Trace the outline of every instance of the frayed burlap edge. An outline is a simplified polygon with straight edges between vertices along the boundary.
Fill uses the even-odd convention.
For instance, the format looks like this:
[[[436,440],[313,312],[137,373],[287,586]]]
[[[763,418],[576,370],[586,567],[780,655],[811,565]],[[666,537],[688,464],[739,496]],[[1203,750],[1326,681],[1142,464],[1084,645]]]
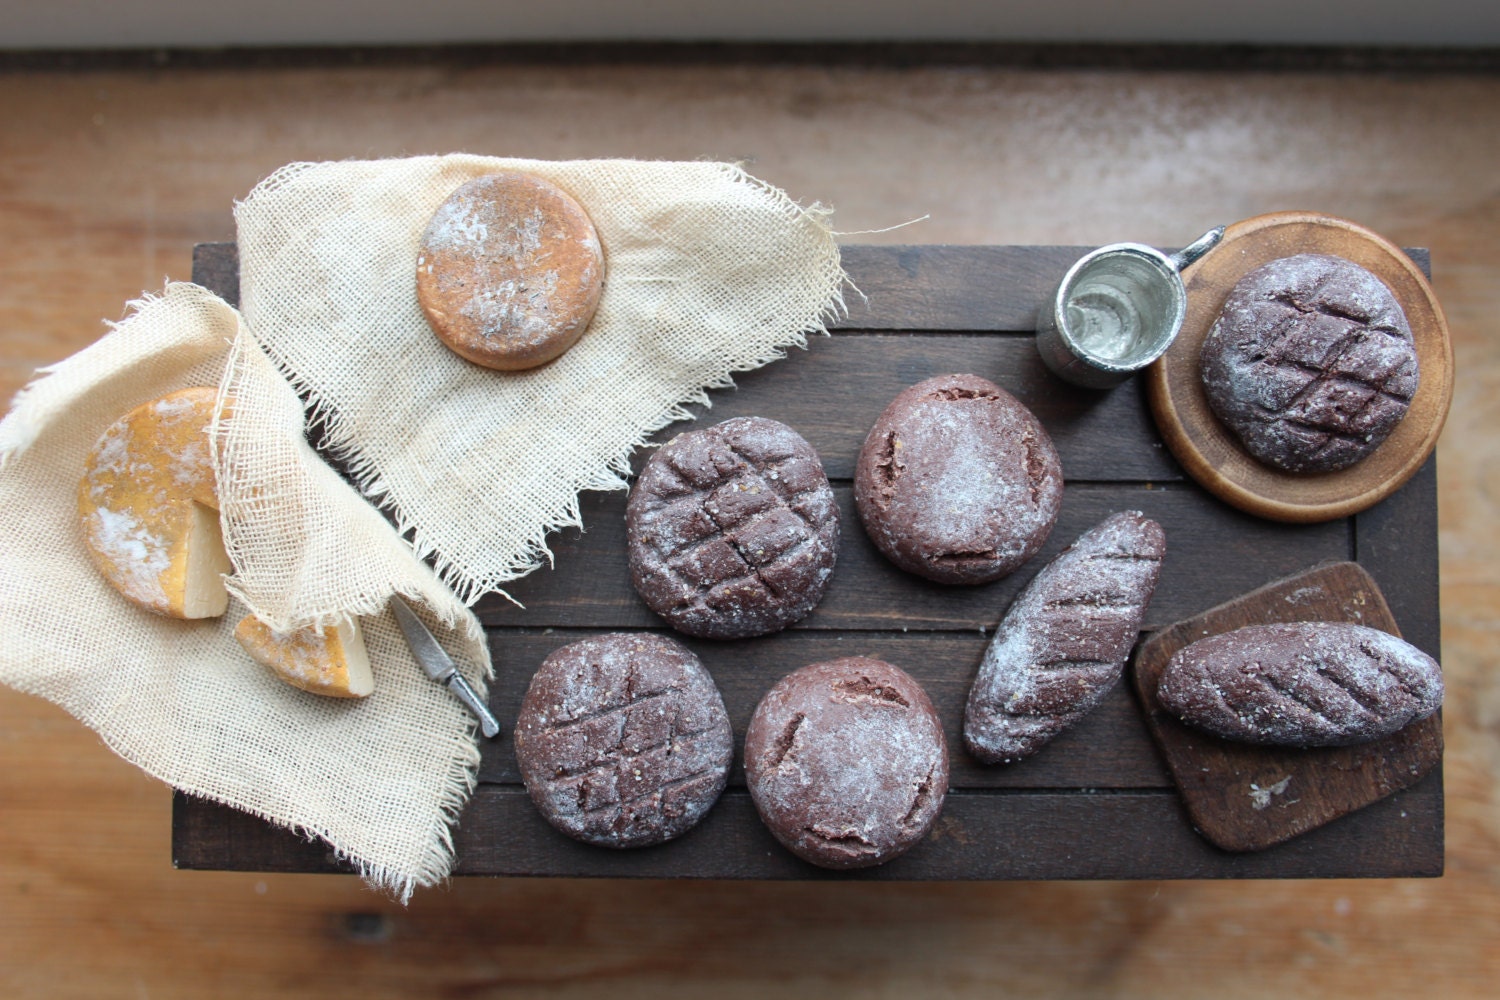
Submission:
[[[689,406],[713,407],[709,391],[735,387],[734,376],[785,358],[788,348],[806,348],[809,335],[828,335],[828,324],[848,315],[843,289],[851,284],[841,264],[834,232],[827,221],[833,210],[817,203],[804,208],[779,188],[752,176],[736,163],[711,163],[725,178],[769,199],[774,210],[791,222],[808,221],[827,237],[832,253],[817,266],[823,288],[823,304],[808,323],[788,331],[766,348],[748,355],[726,359],[717,372],[709,373],[697,388],[682,393],[654,419],[642,421],[630,431],[629,443],[593,466],[570,474],[568,494],[539,523],[533,524],[522,542],[523,553],[499,570],[477,576],[449,557],[426,533],[419,522],[393,497],[373,459],[363,453],[352,429],[316,384],[268,351],[281,374],[308,401],[308,427],[322,433],[321,447],[340,464],[364,495],[388,513],[402,537],[407,538],[418,557],[429,563],[467,606],[491,591],[519,605],[502,586],[554,561],[546,536],[567,528],[583,528],[579,492],[627,490],[631,454],[649,444],[650,437],[670,424],[694,418]],[[275,192],[304,171],[323,167],[322,163],[305,161],[286,164],[261,181],[249,195],[235,204],[236,216],[259,194]]]

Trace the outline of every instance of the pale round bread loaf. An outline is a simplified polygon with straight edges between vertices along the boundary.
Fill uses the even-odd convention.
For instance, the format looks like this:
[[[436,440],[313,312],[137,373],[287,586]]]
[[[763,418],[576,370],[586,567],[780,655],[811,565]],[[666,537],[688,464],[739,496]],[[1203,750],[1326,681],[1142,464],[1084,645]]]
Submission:
[[[522,370],[544,364],[563,354],[585,333],[598,305],[603,288],[604,260],[598,234],[583,207],[564,190],[538,177],[519,173],[501,173],[480,177],[461,186],[438,208],[422,237],[417,260],[417,298],[436,336],[456,353],[474,363],[498,370]]]

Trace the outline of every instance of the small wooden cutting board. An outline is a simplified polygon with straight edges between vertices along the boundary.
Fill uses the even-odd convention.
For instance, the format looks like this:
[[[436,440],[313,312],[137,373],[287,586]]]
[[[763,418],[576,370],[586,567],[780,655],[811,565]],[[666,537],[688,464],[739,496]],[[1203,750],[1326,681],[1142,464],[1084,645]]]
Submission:
[[[1182,330],[1162,358],[1147,369],[1144,378],[1153,415],[1167,448],[1196,481],[1228,503],[1257,516],[1291,523],[1310,523],[1341,517],[1366,509],[1393,493],[1415,473],[1436,445],[1453,396],[1453,354],[1444,313],[1421,268],[1404,252],[1378,234],[1346,220],[1311,212],[1278,212],[1230,224],[1218,246],[1184,271],[1188,304]],[[1371,272],[1391,290],[1409,322],[1422,376],[1407,413],[1390,436],[1367,458],[1343,470],[1325,473],[1289,473],[1257,461],[1213,413],[1199,372],[1201,349],[1234,286],[1249,272],[1272,261],[1302,253],[1319,253],[1344,258]]]
[[[1217,848],[1237,852],[1262,850],[1328,823],[1416,783],[1441,760],[1443,745],[1440,715],[1435,714],[1381,740],[1352,747],[1289,749],[1231,742],[1187,727],[1159,705],[1155,691],[1169,657],[1191,642],[1249,625],[1298,621],[1352,622],[1400,634],[1385,600],[1372,578],[1354,562],[1323,565],[1268,585],[1159,632],[1144,643],[1137,654],[1132,678],[1152,735],[1161,750],[1196,829]]]

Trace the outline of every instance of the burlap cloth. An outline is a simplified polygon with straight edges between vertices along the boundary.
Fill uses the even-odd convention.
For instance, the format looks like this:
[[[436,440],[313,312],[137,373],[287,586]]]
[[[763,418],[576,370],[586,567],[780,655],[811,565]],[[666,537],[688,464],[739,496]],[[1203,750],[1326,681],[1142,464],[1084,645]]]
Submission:
[[[729,384],[730,373],[760,366],[805,341],[840,304],[841,270],[836,243],[821,218],[731,164],[617,161],[540,162],[455,155],[399,160],[288,165],[264,181],[237,208],[243,314],[268,352],[311,401],[334,450],[342,455],[363,490],[391,510],[400,529],[467,603],[546,561],[545,535],[579,523],[578,491],[623,488],[630,454],[652,431],[687,415],[684,404],[707,401],[705,389]],[[443,347],[432,334],[414,295],[417,246],[431,214],[463,181],[500,170],[526,171],[555,182],[581,202],[597,228],[606,259],[605,288],[585,337],[557,361],[529,372],[498,373],[470,364]]]
[[[822,219],[728,164],[607,162],[550,163],[456,156],[392,161],[292,165],[267,178],[238,208],[244,316],[201,288],[180,283],[134,305],[128,318],[97,343],[40,375],[0,425],[0,682],[54,701],[93,728],[121,755],[166,782],[324,840],[371,882],[402,897],[449,874],[452,864],[451,826],[472,791],[479,758],[473,718],[418,668],[385,606],[392,592],[408,596],[481,694],[490,664],[483,631],[465,604],[544,561],[546,532],[578,521],[578,490],[622,487],[631,449],[731,375],[781,356],[841,305],[838,251]],[[526,169],[566,187],[591,213],[606,253],[606,290],[585,338],[559,361],[525,374],[491,373],[456,358],[433,338],[414,298],[414,247],[433,209],[465,179],[500,169]],[[230,612],[220,620],[177,622],[142,612],[106,586],[82,547],[75,496],[86,455],[106,426],[138,403],[193,384],[217,385],[234,408],[212,431],[226,543],[235,564]],[[326,700],[288,687],[246,656],[231,632],[246,611],[283,630],[359,614],[375,671],[376,693],[363,701]],[[385,503],[418,552],[306,445],[303,408],[293,384],[311,400],[312,412],[369,496]],[[460,592],[455,597],[419,553]]]
[[[22,393],[0,427],[0,621],[0,681],[56,702],[91,727],[120,755],[179,789],[226,803],[325,840],[373,883],[406,898],[415,885],[433,883],[451,869],[450,825],[472,788],[478,757],[471,718],[447,691],[430,682],[413,659],[385,605],[392,592],[404,593],[423,609],[451,654],[481,690],[490,659],[479,622],[408,548],[384,519],[315,455],[302,437],[302,403],[259,349],[233,309],[197,285],[173,284],[160,297],[137,302],[128,318],[100,341],[48,371]],[[234,415],[214,428],[225,540],[239,569],[230,586],[236,598],[222,619],[177,622],[142,611],[112,590],[89,561],[78,524],[77,488],[87,454],[108,424],[140,403],[188,385],[217,385],[234,400]],[[232,633],[247,610],[282,628],[361,614],[377,692],[361,702],[322,698],[290,688],[248,657]]]

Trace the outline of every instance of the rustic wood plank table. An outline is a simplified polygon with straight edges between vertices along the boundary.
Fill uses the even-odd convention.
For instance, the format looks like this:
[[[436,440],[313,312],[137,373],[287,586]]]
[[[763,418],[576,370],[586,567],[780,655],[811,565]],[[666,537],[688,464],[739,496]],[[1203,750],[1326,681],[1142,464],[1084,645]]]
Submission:
[[[698,829],[659,847],[619,853],[578,844],[553,831],[530,806],[507,738],[484,743],[478,787],[455,832],[459,874],[794,879],[1108,879],[1437,876],[1443,869],[1442,765],[1407,790],[1277,847],[1247,855],[1221,852],[1194,833],[1128,688],[1120,684],[1097,710],[1031,760],[1005,767],[982,767],[964,753],[959,735],[964,699],[992,629],[1022,584],[1072,539],[1111,511],[1139,508],[1166,528],[1169,553],[1143,630],[1152,631],[1324,560],[1357,560],[1379,583],[1407,640],[1439,656],[1436,478],[1433,459],[1395,495],[1360,515],[1316,525],[1288,526],[1231,510],[1186,478],[1164,449],[1135,381],[1105,394],[1076,389],[1050,376],[1035,353],[1031,332],[1036,308],[1085,247],[849,246],[844,264],[856,287],[847,320],[788,359],[738,377],[738,390],[715,392],[708,422],[751,413],[777,418],[799,430],[819,451],[842,507],[843,539],[838,565],[822,605],[802,623],[778,635],[731,643],[686,639],[718,682],[739,739],[759,698],[779,676],[801,665],[842,655],[874,655],[903,667],[924,685],[946,724],[952,765],[951,792],[933,832],[905,856],[881,868],[835,873],[808,866],[781,848],[757,820],[738,759],[723,797]],[[988,376],[1031,407],[1054,438],[1068,482],[1059,522],[1041,555],[1008,579],[976,588],[949,588],[895,570],[867,541],[855,515],[850,484],[858,448],[877,415],[902,388],[930,376],[960,370]],[[536,572],[509,589],[525,610],[492,596],[477,604],[498,670],[490,704],[508,733],[533,670],[557,646],[603,630],[663,629],[631,588],[625,553],[623,492],[583,495],[584,532],[567,531],[554,541],[555,569]],[[181,868],[311,872],[346,871],[325,847],[223,806],[178,794],[173,811],[173,860]],[[237,302],[239,277],[233,244],[205,244],[195,252],[194,279]],[[1408,251],[1426,271],[1426,252]]]

